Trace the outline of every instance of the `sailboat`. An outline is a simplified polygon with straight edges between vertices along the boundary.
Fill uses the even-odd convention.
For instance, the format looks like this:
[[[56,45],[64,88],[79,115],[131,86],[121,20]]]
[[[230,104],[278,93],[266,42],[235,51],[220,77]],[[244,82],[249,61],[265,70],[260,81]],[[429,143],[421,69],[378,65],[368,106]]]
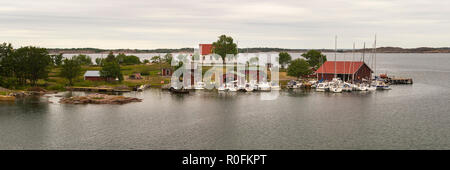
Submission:
[[[278,83],[274,82],[271,82],[270,87],[271,90],[281,90],[281,88]]]
[[[330,91],[336,93],[341,93],[342,91],[342,87],[340,85],[340,81],[337,77],[337,70],[336,66],[337,67],[336,63],[337,53],[336,55],[337,51],[337,35],[335,38],[335,52],[334,56],[335,54],[334,70],[334,75],[335,73],[334,77],[335,77],[332,82],[332,83],[329,88],[330,88]]]
[[[258,84],[258,90],[261,91],[270,91],[271,89],[271,87],[268,82],[262,82]]]
[[[203,82],[197,82],[194,88],[196,90],[203,90],[205,86],[205,83]]]

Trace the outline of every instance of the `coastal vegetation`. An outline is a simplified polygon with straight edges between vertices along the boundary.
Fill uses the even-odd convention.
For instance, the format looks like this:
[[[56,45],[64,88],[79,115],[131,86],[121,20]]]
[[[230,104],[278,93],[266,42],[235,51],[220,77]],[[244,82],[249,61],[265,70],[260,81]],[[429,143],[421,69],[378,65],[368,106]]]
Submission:
[[[131,87],[144,84],[150,84],[153,86],[160,86],[169,82],[170,78],[160,76],[161,67],[170,67],[171,55],[167,55],[162,59],[160,64],[143,64],[137,56],[121,54],[115,56],[112,52],[105,58],[97,58],[94,65],[90,56],[82,54],[73,56],[73,57],[64,59],[62,54],[52,54],[51,56],[45,48],[31,47],[31,46],[14,49],[11,44],[3,43],[0,46],[0,87],[3,87],[14,90],[23,90],[32,89],[29,87],[41,87],[47,90],[57,90],[55,91],[65,90],[65,86],[100,87],[98,86],[118,87],[122,86]],[[89,70],[96,70],[102,72],[104,76],[114,80],[112,81],[94,81],[84,80],[83,73]],[[141,74],[144,78],[139,80],[127,78],[128,76],[137,73]],[[120,81],[113,81],[117,78]]]
[[[4,43],[0,45],[0,60],[1,78],[0,82],[2,86],[9,87],[13,87],[27,85],[25,84],[35,85],[39,79],[43,79],[47,78],[51,66],[54,63],[51,58],[46,49],[37,47],[28,46],[24,47],[14,50],[11,44]]]
[[[294,59],[290,64],[287,70],[287,73],[289,76],[298,77],[309,75],[313,72],[312,71],[310,67],[310,64],[304,59]]]
[[[225,63],[225,59],[227,54],[231,54],[236,55],[238,52],[237,48],[237,44],[233,42],[233,38],[229,36],[223,35],[221,35],[217,41],[212,44],[214,47],[212,50],[212,52],[222,57],[223,63]]]
[[[327,60],[326,56],[321,53],[320,51],[314,50],[310,50],[307,52],[302,54],[301,56],[305,58],[311,67],[317,70],[321,65],[322,64]]]
[[[84,65],[93,65],[91,57],[83,54],[79,54],[79,55],[74,56],[71,58],[79,63],[79,64]]]
[[[64,59],[61,70],[60,75],[65,78],[69,81],[69,85],[72,86],[73,84],[73,80],[81,74],[81,63],[77,60],[73,58],[69,59]]]
[[[290,63],[287,69],[287,74],[290,76],[297,77],[301,77],[313,74],[313,70],[317,70],[326,60],[327,62],[326,56],[319,51],[315,50],[310,50],[307,52],[302,54],[302,56],[306,59],[296,59],[290,62]]]
[[[63,58],[63,53],[49,54],[48,49],[30,46],[14,49],[11,44],[3,43],[0,47],[0,86],[14,90],[24,90],[39,88],[52,91],[59,91],[66,90],[66,86],[79,87],[110,87],[114,88],[125,87],[134,87],[144,84],[149,84],[154,87],[169,83],[171,78],[161,76],[161,68],[171,68],[175,70],[183,65],[182,61],[175,66],[171,65],[174,56],[170,53],[163,55],[154,57],[150,60],[145,60],[141,61],[137,56],[120,53],[115,53],[110,51],[106,58],[96,58],[94,63],[90,56],[85,54],[74,55],[70,58]],[[238,51],[237,46],[229,36],[221,35],[215,43],[218,47],[213,49],[219,53],[225,58],[227,53],[236,54]],[[85,80],[83,75],[87,70],[98,71],[107,81],[97,81]],[[289,80],[297,78],[299,76],[292,76],[287,74],[285,69],[280,69],[280,83],[283,84]],[[284,63],[290,63],[291,56],[282,58]],[[140,74],[142,79],[130,78],[136,74]],[[259,58],[252,58],[251,62],[257,62]],[[206,65],[203,69],[203,73],[209,69]],[[285,55],[284,52],[281,56]]]
[[[280,52],[279,55],[279,64],[280,64],[282,69],[284,69],[286,65],[290,63],[292,59],[291,55],[289,53],[285,52]]]

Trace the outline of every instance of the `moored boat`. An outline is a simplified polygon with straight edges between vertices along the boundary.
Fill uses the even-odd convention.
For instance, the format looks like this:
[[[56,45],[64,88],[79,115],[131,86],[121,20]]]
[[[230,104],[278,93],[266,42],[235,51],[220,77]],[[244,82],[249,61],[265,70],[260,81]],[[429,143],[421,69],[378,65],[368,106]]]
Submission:
[[[262,83],[258,84],[258,90],[263,91],[270,91],[271,89],[271,88],[268,82],[260,82]]]
[[[324,92],[328,90],[329,88],[328,83],[322,82],[323,83],[318,83],[316,89],[316,91],[320,92]]]

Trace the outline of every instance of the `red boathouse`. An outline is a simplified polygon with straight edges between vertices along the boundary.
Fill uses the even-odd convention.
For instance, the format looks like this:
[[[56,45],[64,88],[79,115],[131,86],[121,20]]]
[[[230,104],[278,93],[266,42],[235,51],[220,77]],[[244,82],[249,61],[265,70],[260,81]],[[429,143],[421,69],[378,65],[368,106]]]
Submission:
[[[318,79],[319,80],[332,80],[335,76],[335,71],[336,71],[336,76],[342,80],[343,80],[345,76],[345,80],[351,80],[354,78],[355,81],[362,81],[362,79],[364,79],[369,80],[372,76],[373,71],[371,69],[367,64],[361,61],[356,62],[348,61],[327,61],[315,72]],[[336,66],[336,70],[335,69],[335,65]]]

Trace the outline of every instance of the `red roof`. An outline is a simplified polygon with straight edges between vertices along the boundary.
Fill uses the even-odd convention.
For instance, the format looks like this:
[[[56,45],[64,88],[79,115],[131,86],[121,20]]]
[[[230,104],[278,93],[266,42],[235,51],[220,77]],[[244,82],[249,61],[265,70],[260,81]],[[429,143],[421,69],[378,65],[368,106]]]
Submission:
[[[368,67],[364,62],[360,61],[356,62],[348,61],[336,61],[336,74],[353,74],[355,73],[364,65]],[[316,72],[316,73],[333,74],[335,73],[335,62],[333,61],[326,61]]]
[[[200,51],[201,55],[207,55],[212,53],[212,46],[213,48],[212,44],[199,44]]]

